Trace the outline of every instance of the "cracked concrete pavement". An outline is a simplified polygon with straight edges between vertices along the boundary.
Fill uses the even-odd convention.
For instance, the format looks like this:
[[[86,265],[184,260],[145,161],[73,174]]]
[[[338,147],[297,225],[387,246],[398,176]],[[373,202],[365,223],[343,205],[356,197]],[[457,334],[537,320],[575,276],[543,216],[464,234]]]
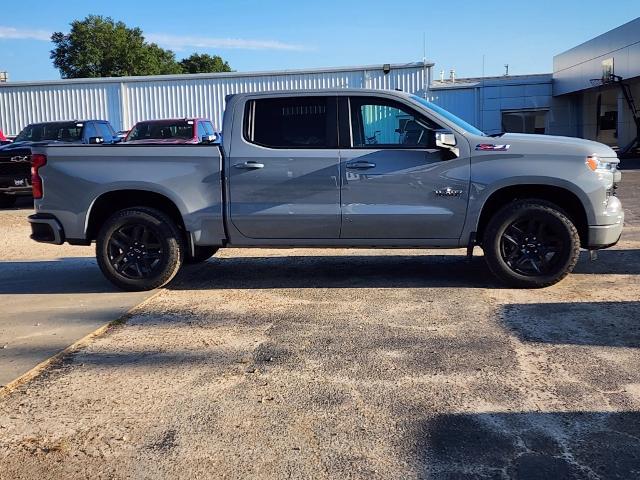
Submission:
[[[556,286],[541,290],[502,289],[489,275],[480,256],[467,264],[462,251],[370,250],[225,250],[205,264],[184,269],[176,281],[120,325],[0,401],[0,478],[530,478],[637,478],[640,470],[640,225],[630,223],[620,244],[591,263],[583,253],[574,274]],[[621,195],[627,209],[639,212],[640,171],[625,172]]]

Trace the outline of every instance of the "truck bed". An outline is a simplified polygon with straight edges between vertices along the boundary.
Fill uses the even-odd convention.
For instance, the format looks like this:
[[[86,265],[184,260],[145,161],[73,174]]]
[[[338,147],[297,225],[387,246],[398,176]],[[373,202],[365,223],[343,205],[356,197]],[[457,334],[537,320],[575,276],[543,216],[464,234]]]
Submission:
[[[64,235],[67,240],[83,240],[86,236],[89,212],[112,192],[118,190],[118,196],[134,195],[140,191],[160,194],[174,202],[182,217],[185,229],[190,232],[193,244],[223,244],[225,238],[223,216],[222,183],[222,153],[219,145],[71,145],[34,148],[34,152],[47,155],[47,164],[40,169],[46,202],[35,200],[36,213],[54,215],[65,227]]]

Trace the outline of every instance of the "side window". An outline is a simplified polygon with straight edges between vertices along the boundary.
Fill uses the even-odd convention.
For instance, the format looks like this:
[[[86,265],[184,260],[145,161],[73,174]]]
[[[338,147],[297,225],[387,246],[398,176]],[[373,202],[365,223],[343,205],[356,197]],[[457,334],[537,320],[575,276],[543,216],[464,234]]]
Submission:
[[[273,148],[302,148],[307,149],[330,148],[337,148],[337,105],[335,97],[292,97],[288,98],[272,98],[248,101],[245,113],[244,134],[247,141],[263,146]]]
[[[115,137],[116,135],[116,133],[112,126],[109,122],[102,123],[107,130],[111,136],[111,137]]]
[[[108,143],[112,141],[114,136],[110,129],[109,128],[108,124],[104,123],[97,123],[96,125],[98,129],[98,135],[102,137],[104,141]]]
[[[206,135],[207,135],[206,132],[204,125],[204,123],[199,121],[198,123],[197,121],[197,131],[196,135],[197,135],[198,142],[201,142],[203,137]]]
[[[430,120],[416,113],[409,107],[397,102],[380,98],[351,97],[351,111],[353,147],[360,148],[435,148],[435,130],[442,128]]]
[[[205,130],[207,135],[215,135],[215,131],[211,122],[207,121],[204,123]]]
[[[84,126],[83,135],[84,140],[88,142],[88,141],[91,137],[95,137],[99,136],[99,135],[94,125],[95,124],[91,122],[87,122]]]

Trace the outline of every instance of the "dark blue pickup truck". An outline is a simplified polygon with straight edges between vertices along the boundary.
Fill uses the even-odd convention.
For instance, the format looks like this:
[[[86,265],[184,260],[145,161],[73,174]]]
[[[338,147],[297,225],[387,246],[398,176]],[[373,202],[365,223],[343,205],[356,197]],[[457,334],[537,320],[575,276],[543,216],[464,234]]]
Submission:
[[[66,121],[39,123],[30,124],[22,130],[12,143],[0,147],[0,208],[11,207],[19,195],[31,195],[31,147],[52,144],[104,144],[118,143],[120,139],[109,122],[104,120],[84,120],[82,121]]]

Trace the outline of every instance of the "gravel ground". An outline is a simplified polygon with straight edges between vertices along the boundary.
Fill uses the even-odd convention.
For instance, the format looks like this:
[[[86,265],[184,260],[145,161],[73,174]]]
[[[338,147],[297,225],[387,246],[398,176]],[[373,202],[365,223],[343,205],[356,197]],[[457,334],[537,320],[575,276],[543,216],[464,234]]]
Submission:
[[[621,243],[591,263],[583,254],[575,273],[555,287],[530,291],[503,289],[489,275],[480,256],[467,264],[462,251],[354,250],[225,250],[205,264],[184,269],[176,281],[119,326],[29,384],[0,401],[0,478],[506,478],[639,478],[640,469],[640,228],[630,224]]]

